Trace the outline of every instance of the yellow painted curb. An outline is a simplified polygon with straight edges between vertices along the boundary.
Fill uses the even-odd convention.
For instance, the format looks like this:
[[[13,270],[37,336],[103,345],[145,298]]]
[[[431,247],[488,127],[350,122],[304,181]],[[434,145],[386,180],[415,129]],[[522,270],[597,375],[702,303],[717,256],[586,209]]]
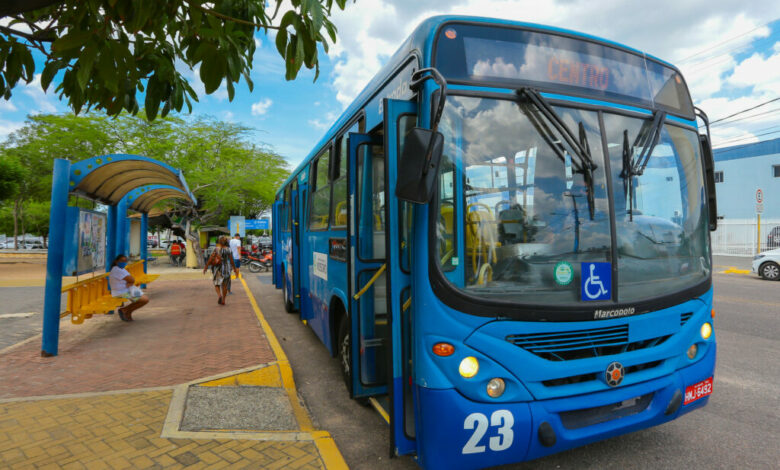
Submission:
[[[247,296],[277,360],[281,376],[283,386],[287,393],[295,416],[301,431],[313,431],[313,425],[308,414],[300,402],[297,393],[294,382],[293,375],[288,359],[275,335],[263,315],[255,299],[247,285],[243,277],[240,280]]]
[[[222,378],[197,384],[201,386],[213,387],[218,386],[254,386],[277,387],[282,387],[281,373],[277,364],[274,364],[267,367]]]
[[[730,267],[722,272],[722,273],[729,274],[749,274],[752,272],[749,270],[739,269],[735,267]]]
[[[314,442],[319,452],[326,469],[331,470],[349,469],[346,463],[335,442],[328,432],[324,431],[315,431],[311,433],[314,440]]]

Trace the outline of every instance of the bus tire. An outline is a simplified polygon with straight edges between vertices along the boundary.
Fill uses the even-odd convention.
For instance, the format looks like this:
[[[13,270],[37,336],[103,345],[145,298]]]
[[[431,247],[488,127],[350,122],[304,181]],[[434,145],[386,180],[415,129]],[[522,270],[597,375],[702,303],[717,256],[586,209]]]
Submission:
[[[339,362],[344,382],[351,397],[352,395],[351,338],[350,323],[347,315],[342,315],[338,324],[337,351],[337,358]]]
[[[283,292],[283,296],[285,311],[288,313],[294,313],[295,311],[293,302],[289,300],[288,296],[287,287],[287,279],[286,272],[283,276],[282,288]]]

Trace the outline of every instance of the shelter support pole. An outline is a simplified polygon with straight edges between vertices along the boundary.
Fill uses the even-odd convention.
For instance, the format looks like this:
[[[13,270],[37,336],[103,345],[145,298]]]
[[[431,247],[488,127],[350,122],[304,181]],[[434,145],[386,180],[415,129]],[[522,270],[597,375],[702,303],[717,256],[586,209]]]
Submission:
[[[127,241],[129,234],[129,226],[127,218],[128,202],[126,195],[117,203],[116,210],[116,225],[115,256],[122,254],[129,256],[128,251]]]
[[[70,168],[70,161],[63,159],[54,159],[53,171],[50,214],[48,239],[49,241],[48,248],[42,335],[42,346],[41,355],[45,357],[57,355],[60,319],[61,295],[64,253],[66,216],[69,192]]]
[[[117,209],[115,205],[108,206],[107,221],[106,257],[106,272],[110,271],[111,265],[116,255],[116,229]]]
[[[140,232],[140,257],[143,261],[144,273],[148,272],[147,262],[148,254],[148,213],[141,213]]]

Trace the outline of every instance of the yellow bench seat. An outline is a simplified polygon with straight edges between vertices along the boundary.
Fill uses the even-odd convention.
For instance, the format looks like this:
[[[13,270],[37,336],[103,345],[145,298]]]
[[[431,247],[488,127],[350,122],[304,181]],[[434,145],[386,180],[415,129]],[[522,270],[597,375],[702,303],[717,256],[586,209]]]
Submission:
[[[157,274],[145,274],[137,276],[135,284],[137,285],[146,284],[153,282],[161,275]]]

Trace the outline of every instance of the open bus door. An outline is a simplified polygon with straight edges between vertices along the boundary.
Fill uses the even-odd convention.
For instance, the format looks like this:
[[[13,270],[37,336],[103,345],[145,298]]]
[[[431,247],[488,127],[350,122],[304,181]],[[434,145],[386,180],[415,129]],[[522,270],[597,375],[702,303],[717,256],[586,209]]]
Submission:
[[[411,278],[411,225],[413,204],[398,200],[395,195],[398,166],[406,135],[417,123],[417,107],[414,101],[385,99],[383,104],[384,114],[384,150],[386,161],[396,163],[388,166],[386,174],[387,187],[391,188],[386,206],[387,225],[393,229],[387,231],[387,292],[390,313],[389,346],[388,354],[392,359],[389,369],[388,400],[389,408],[388,412],[391,430],[390,437],[390,455],[404,455],[416,452],[412,363]]]
[[[294,180],[291,185],[291,198],[290,217],[292,217],[291,230],[291,250],[292,256],[291,265],[293,274],[291,279],[292,283],[290,296],[292,301],[293,311],[300,311],[300,281],[302,274],[300,270],[301,259],[300,250],[301,234],[300,236],[301,227],[299,221],[303,220],[301,205],[302,198],[300,193],[305,192],[305,185],[299,186],[297,180]]]
[[[386,341],[388,322],[386,294],[384,276],[386,256],[384,208],[385,186],[385,161],[381,141],[372,135],[349,133],[348,138],[348,198],[349,294],[350,342],[349,369],[351,373],[350,393],[353,398],[381,395],[386,393],[387,375]]]

